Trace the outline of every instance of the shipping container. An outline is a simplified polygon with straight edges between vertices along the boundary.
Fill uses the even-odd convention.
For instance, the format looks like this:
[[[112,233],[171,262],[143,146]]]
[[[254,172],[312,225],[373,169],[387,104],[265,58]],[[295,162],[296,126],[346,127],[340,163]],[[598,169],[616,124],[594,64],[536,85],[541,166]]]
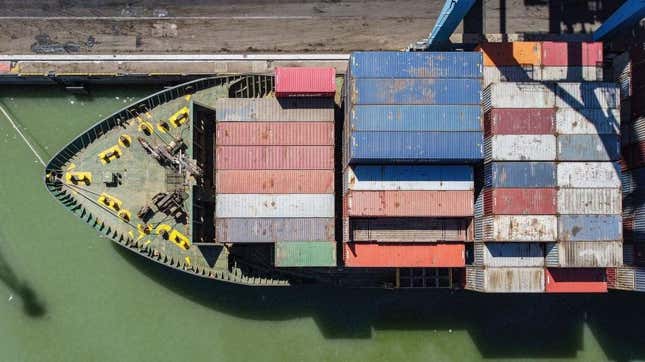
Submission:
[[[555,94],[552,87],[539,83],[522,83],[508,82],[506,83],[493,83],[486,87],[482,94],[482,105],[485,112],[493,108],[551,108],[555,107]]]
[[[485,113],[484,120],[484,128],[486,136],[497,135],[551,135],[555,133],[555,109],[513,109],[495,108]]]
[[[556,107],[561,108],[583,109],[588,108],[596,109],[615,108],[619,108],[619,89],[617,85],[613,83],[591,82],[584,82],[582,83],[558,83],[555,85],[556,93]]]
[[[335,242],[334,222],[334,218],[219,218],[215,220],[215,227],[216,241],[222,243],[269,243],[293,241],[326,241]]]
[[[558,147],[557,158],[561,161],[615,161],[620,159],[620,137],[617,135],[603,134],[605,135],[585,134],[575,134],[573,135],[559,135],[557,138]]]
[[[473,217],[473,191],[351,191],[345,196],[347,211],[347,216],[355,217]]]
[[[519,41],[521,42],[484,43],[480,44],[477,49],[483,51],[483,60],[484,66],[508,66],[533,65],[537,66],[541,65],[541,44],[538,42],[529,42]]]
[[[350,127],[351,131],[430,131],[455,132],[482,131],[480,105],[357,105],[352,107],[349,113],[351,123]]]
[[[620,179],[620,167],[618,163],[614,162],[562,162],[557,164],[557,186],[564,188],[619,188],[621,184]]]
[[[331,122],[221,122],[216,125],[216,139],[215,144],[220,146],[227,145],[239,146],[256,145],[334,145],[334,124]]]
[[[582,109],[578,110],[567,108],[557,109],[555,116],[557,133],[560,135],[569,134],[619,134],[621,122],[619,110],[613,109]]]
[[[288,194],[292,193],[307,194],[321,194],[334,192],[334,172],[331,170],[221,170],[216,172],[215,177],[215,189],[217,193],[228,194]]]
[[[545,285],[546,293],[607,293],[607,283],[605,275],[605,269],[583,268],[584,269],[570,268],[546,268],[545,273],[546,280]]]
[[[553,162],[492,162],[484,165],[484,184],[486,187],[499,188],[551,188],[556,186],[556,164]]]
[[[598,66],[574,66],[570,67],[560,66],[541,66],[526,65],[522,66],[484,67],[484,85],[487,86],[492,83],[505,82],[553,82],[557,81],[564,82],[576,82],[603,81],[603,68]]]
[[[550,243],[546,245],[545,262],[547,267],[578,268],[601,268],[622,266],[622,242],[616,241],[576,241],[574,242],[566,242]]]
[[[465,288],[469,290],[488,293],[543,293],[545,290],[544,268],[494,268],[466,267],[466,283]]]
[[[275,194],[218,194],[216,197],[216,218],[278,218],[287,217],[305,218],[312,217],[327,218],[334,217],[334,194],[287,194],[283,195]]]
[[[553,135],[495,135],[485,139],[484,144],[484,154],[486,162],[497,161],[551,161],[556,159],[556,137]]]
[[[336,89],[336,84],[335,80],[336,72],[333,67],[275,67],[275,97],[317,96],[321,96],[334,97]]]
[[[560,66],[543,66],[541,69],[541,81],[545,82],[549,81],[566,82],[589,82],[604,81],[603,69],[602,66],[574,66],[570,67]]]
[[[370,163],[421,162],[449,163],[464,162],[476,162],[482,159],[483,132],[382,132],[366,131],[364,132],[352,132],[351,137],[348,157],[350,163]]]
[[[645,116],[640,118],[634,119],[629,122],[622,124],[621,122],[621,142],[622,146],[626,146],[635,143],[639,143],[645,141]]]
[[[523,65],[521,66],[501,66],[497,67],[493,66],[488,66],[484,67],[484,86],[487,86],[492,83],[507,82],[527,82],[542,81],[542,69],[540,66],[530,65]]]
[[[622,217],[619,215],[560,215],[558,218],[558,241],[607,241],[622,240]]]
[[[528,188],[524,189],[508,188],[487,188],[482,191],[483,214],[488,215],[556,215],[556,200],[557,190],[554,188]]]
[[[622,149],[622,162],[625,169],[631,169],[643,167],[645,166],[645,140],[640,142],[634,143],[628,145]]]
[[[417,104],[476,105],[480,104],[481,98],[481,80],[475,79],[366,79],[350,79],[349,103],[353,105],[362,104],[372,104],[413,105]]]
[[[217,146],[215,151],[216,165],[216,169],[221,170],[231,169],[244,170],[289,169],[300,170],[304,169],[327,170],[334,170],[334,146]]]
[[[476,242],[474,245],[474,261],[472,265],[488,267],[544,267],[544,252],[543,245],[539,243],[488,243]]]
[[[607,271],[608,286],[612,289],[625,290],[631,291],[634,290],[634,267],[619,267],[617,268],[608,268]]]
[[[635,267],[633,268],[634,272],[634,290],[640,292],[645,292],[645,269],[640,267]]]
[[[372,190],[456,190],[474,190],[473,167],[464,165],[434,165],[430,166],[422,165],[415,166],[399,165],[358,165],[346,167],[344,174],[344,191],[351,190],[363,191]]]
[[[334,267],[337,265],[336,258],[336,243],[324,241],[295,241],[291,242],[279,242],[275,244],[275,267]]]
[[[541,57],[542,65],[547,66],[602,66],[603,60],[603,42],[542,42],[541,47],[542,52]]]
[[[411,218],[350,218],[349,223],[349,242],[407,243],[454,241],[472,241],[473,237],[472,232],[472,220],[469,218]]]
[[[372,243],[343,243],[344,263],[345,267],[465,267],[465,244],[453,243],[443,244],[439,243],[423,244],[394,244]]]
[[[638,192],[645,191],[645,168],[638,168],[627,171],[622,172],[621,178],[622,184],[622,190],[624,195],[627,196],[634,192]]]
[[[216,102],[216,121],[238,122],[242,121],[259,122],[334,122],[334,100],[331,98],[295,98],[279,99],[266,97],[264,98],[219,98]]]
[[[412,52],[390,51],[361,51],[352,53],[349,63],[351,77],[356,78],[482,78],[482,55],[478,52]]]
[[[480,241],[519,242],[543,242],[556,241],[558,232],[557,223],[557,217],[553,215],[494,215],[474,219],[474,226],[475,240]]]
[[[558,189],[557,198],[557,212],[560,214],[594,214],[598,215],[607,214],[613,214],[620,215],[622,210],[622,195],[620,189],[616,188],[609,188],[605,189],[599,188],[580,188],[564,189]]]

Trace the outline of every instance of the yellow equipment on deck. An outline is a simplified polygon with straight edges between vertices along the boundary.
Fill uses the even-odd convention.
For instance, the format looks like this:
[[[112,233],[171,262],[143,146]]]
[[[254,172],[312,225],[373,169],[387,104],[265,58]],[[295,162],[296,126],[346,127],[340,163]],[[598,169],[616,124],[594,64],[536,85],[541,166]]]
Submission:
[[[109,148],[105,150],[98,154],[98,157],[102,164],[106,164],[122,156],[122,152],[118,145]]]
[[[87,187],[88,186],[92,183],[92,176],[91,172],[83,172],[77,171],[79,172],[67,172],[65,176],[65,178],[68,184],[72,184],[77,185],[80,183],[84,183]]]

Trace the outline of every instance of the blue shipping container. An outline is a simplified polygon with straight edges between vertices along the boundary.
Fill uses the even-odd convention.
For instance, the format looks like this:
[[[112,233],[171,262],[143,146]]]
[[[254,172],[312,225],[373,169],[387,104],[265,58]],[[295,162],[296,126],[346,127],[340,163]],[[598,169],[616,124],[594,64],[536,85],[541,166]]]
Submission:
[[[481,80],[477,79],[351,79],[350,94],[350,104],[391,104],[395,105],[416,104],[436,104],[457,105],[462,104],[479,105],[481,101]]]
[[[350,111],[351,129],[355,131],[482,131],[480,106],[432,105],[356,105]]]
[[[484,181],[486,187],[499,188],[548,188],[556,186],[556,164],[553,162],[492,162],[484,165]]]
[[[416,166],[396,165],[381,166],[379,165],[358,165],[351,168],[358,181],[392,181],[396,182],[401,181],[435,181],[448,182],[452,181],[467,182],[473,182],[473,170],[471,166],[461,166],[457,165],[445,166],[424,166],[420,165]]]
[[[558,215],[558,241],[618,241],[622,240],[622,217],[619,215]]]
[[[474,162],[481,161],[483,157],[483,132],[378,132],[369,131],[365,132],[352,132],[349,150],[349,163],[379,163],[402,162],[435,162],[439,163],[462,162]]]
[[[604,134],[599,135],[595,134],[582,134],[580,135],[560,135],[557,137],[558,149],[557,159],[561,161],[612,161],[620,159],[620,139],[618,135]]]
[[[356,78],[482,78],[482,53],[478,52],[412,52],[386,51],[384,52],[353,52],[350,61],[350,74]]]

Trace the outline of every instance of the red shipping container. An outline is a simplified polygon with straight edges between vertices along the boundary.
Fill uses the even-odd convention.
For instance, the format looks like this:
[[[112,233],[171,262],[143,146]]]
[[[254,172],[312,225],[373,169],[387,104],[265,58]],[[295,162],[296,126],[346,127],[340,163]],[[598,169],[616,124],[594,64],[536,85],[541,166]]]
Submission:
[[[280,194],[297,193],[306,194],[310,193],[312,194],[333,193],[334,189],[334,172],[330,170],[224,170],[216,172],[216,193],[223,193]]]
[[[347,214],[343,216],[358,217],[411,217],[415,216],[426,217],[473,217],[473,191],[466,191],[348,191],[346,202]]]
[[[334,124],[331,122],[219,122],[216,127],[216,145],[325,145],[334,145]]]
[[[626,241],[633,241],[633,216],[629,216],[627,217],[623,217],[622,223],[623,227],[623,240]]]
[[[5,73],[9,73],[11,70],[11,62],[7,61],[0,61],[0,74]]]
[[[483,195],[484,215],[555,215],[557,212],[557,190],[553,188],[519,189],[503,189],[483,189]]]
[[[603,44],[600,42],[542,42],[542,66],[602,66],[603,58]]]
[[[606,276],[608,288],[614,289],[616,286],[616,268],[607,268],[606,271]]]
[[[465,244],[459,244],[387,244],[365,243],[343,243],[344,263],[346,267],[465,267]]]
[[[605,275],[605,269],[589,268],[545,268],[545,285],[547,293],[607,293],[607,283]]]
[[[275,89],[277,97],[304,96],[327,96],[334,97],[336,90],[336,85],[335,78],[336,72],[334,68],[330,67],[277,67],[275,70]]]
[[[556,112],[554,108],[548,109],[533,109],[529,108],[507,109],[500,108],[498,109],[493,109],[487,112],[484,117],[484,128],[486,136],[497,135],[511,135],[534,134],[555,134],[555,122]]]
[[[309,169],[326,170],[334,170],[334,146],[217,146],[215,151],[216,169],[258,170],[279,169],[305,170]]]

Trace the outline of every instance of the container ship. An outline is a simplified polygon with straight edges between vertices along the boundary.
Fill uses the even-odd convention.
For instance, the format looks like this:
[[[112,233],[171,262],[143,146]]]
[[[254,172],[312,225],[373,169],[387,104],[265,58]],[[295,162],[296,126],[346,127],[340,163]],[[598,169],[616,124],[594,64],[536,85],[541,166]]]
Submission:
[[[610,288],[645,291],[645,265],[639,231],[645,225],[640,184],[645,175],[643,102],[630,102],[645,93],[643,49],[636,49],[610,60],[604,58],[602,42],[508,42],[482,44],[472,51],[430,52],[352,52],[345,75],[333,68],[278,67],[273,74],[233,74],[200,79],[160,91],[107,117],[70,142],[46,165],[45,182],[49,191],[68,210],[109,239],[146,258],[199,277],[252,286],[285,286],[314,283],[354,288],[455,288],[487,293],[604,293]]]

